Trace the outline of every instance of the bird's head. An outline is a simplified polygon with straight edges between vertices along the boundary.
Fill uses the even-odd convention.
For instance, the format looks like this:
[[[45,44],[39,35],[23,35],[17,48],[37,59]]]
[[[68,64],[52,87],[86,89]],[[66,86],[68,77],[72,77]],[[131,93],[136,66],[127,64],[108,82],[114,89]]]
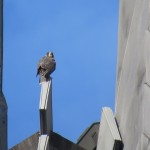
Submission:
[[[53,52],[47,52],[46,56],[51,57],[49,58],[54,58],[54,56]]]

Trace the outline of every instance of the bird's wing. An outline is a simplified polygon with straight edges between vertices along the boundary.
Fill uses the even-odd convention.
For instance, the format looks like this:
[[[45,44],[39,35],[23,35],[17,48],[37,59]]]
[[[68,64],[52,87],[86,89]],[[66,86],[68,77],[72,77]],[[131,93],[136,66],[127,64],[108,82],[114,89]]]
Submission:
[[[40,66],[44,69],[48,70],[52,69],[55,65],[56,64],[54,59],[52,58],[45,57],[41,63]]]
[[[41,60],[40,58],[37,68],[37,76],[39,74],[41,67],[45,58],[44,56]]]

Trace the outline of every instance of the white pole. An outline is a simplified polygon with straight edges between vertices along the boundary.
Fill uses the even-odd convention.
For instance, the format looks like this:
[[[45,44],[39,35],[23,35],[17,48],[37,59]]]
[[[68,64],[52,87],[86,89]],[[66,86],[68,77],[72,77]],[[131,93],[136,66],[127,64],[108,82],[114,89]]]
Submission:
[[[39,150],[48,150],[48,149],[52,150],[52,147],[49,142],[50,138],[50,134],[52,130],[53,132],[53,125],[52,108],[52,79],[50,78],[49,80],[41,83],[41,89],[40,102],[39,106],[40,118],[40,128],[41,134],[39,138],[38,149]]]

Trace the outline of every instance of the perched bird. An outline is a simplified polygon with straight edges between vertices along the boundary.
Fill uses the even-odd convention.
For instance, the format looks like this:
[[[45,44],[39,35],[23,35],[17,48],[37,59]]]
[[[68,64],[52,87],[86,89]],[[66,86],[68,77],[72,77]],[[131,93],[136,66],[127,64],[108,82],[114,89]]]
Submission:
[[[39,61],[38,65],[37,72],[36,76],[40,75],[40,82],[46,81],[49,80],[51,73],[52,73],[54,72],[56,68],[56,64],[53,53],[51,52],[47,52],[46,56],[45,56]]]

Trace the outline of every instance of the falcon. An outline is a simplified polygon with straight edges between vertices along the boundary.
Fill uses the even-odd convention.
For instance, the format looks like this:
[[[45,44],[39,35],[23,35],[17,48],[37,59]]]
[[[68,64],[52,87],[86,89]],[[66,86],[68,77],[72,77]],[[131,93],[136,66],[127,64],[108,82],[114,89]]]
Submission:
[[[56,63],[54,57],[53,52],[47,52],[46,56],[45,56],[39,61],[37,70],[37,74],[36,76],[40,75],[40,82],[47,81],[51,78],[50,75],[55,71],[56,67]]]

